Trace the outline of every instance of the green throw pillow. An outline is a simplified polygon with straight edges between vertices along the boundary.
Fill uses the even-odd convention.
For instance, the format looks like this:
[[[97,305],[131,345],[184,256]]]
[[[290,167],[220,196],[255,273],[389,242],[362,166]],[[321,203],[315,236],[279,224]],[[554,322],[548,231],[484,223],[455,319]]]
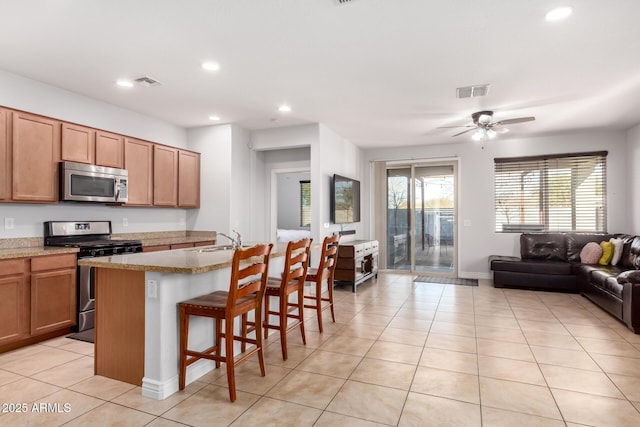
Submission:
[[[613,258],[614,247],[613,243],[612,243],[608,241],[601,241],[600,245],[602,249],[602,255],[599,260],[598,263],[601,265],[607,265],[611,262],[612,256]]]

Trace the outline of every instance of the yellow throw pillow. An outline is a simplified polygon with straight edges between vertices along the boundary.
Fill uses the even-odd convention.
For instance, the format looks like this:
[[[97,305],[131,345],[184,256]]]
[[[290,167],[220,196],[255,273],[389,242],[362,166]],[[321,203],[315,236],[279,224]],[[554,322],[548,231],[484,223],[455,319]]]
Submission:
[[[612,243],[608,241],[601,241],[600,245],[602,249],[602,255],[599,260],[598,263],[601,265],[607,265],[611,262],[612,256],[613,258],[614,247],[613,243]]]

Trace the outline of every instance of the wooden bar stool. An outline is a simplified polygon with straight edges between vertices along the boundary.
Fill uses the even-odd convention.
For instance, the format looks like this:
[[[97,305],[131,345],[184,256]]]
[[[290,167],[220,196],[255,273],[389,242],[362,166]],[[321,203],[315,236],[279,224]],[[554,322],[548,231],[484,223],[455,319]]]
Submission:
[[[268,276],[269,257],[273,244],[267,245],[258,245],[245,249],[236,249],[233,256],[229,291],[218,291],[178,303],[180,318],[180,348],[179,389],[183,390],[185,386],[187,366],[203,358],[215,361],[217,369],[223,361],[226,365],[230,399],[233,403],[236,399],[235,374],[235,367],[257,352],[262,376],[266,375],[262,342],[262,302]],[[188,350],[189,316],[201,316],[215,319],[215,345],[203,351]],[[248,312],[255,310],[256,335],[254,339],[234,335],[234,318],[242,315],[242,321],[246,324]],[[255,345],[257,346],[234,362],[234,340]],[[224,337],[225,349],[223,356],[221,341]],[[226,325],[223,333],[222,329],[222,319]]]
[[[322,312],[330,307],[333,322],[335,323],[335,318],[333,302],[333,289],[334,271],[336,266],[339,237],[339,233],[334,235],[325,237],[322,245],[322,249],[318,267],[316,268],[309,268],[306,277],[306,282],[311,282],[315,283],[315,295],[305,295],[304,299],[311,300],[315,302],[303,306],[306,308],[316,309],[319,331],[323,333]],[[322,297],[322,283],[326,280],[328,287],[328,297]]]
[[[303,343],[306,344],[306,340],[304,328],[304,284],[308,267],[312,239],[302,239],[296,242],[289,242],[287,246],[285,264],[281,279],[269,277],[265,293],[265,310],[264,335],[267,339],[269,329],[279,330],[283,360],[287,360],[288,356],[287,351],[286,336],[287,332],[299,326]],[[270,296],[279,298],[277,310],[270,310]],[[270,323],[270,315],[278,316],[279,320],[278,325]],[[289,295],[297,292],[297,302],[289,302]],[[294,323],[289,324],[288,319],[294,319]]]

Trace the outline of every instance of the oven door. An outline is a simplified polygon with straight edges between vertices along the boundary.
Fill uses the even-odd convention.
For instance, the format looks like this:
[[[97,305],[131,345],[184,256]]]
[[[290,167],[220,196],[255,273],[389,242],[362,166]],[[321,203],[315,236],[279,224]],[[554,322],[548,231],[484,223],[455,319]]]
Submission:
[[[77,322],[78,331],[83,331],[94,327],[95,311],[95,268],[87,266],[78,266],[78,287],[77,291],[78,299],[78,324]]]

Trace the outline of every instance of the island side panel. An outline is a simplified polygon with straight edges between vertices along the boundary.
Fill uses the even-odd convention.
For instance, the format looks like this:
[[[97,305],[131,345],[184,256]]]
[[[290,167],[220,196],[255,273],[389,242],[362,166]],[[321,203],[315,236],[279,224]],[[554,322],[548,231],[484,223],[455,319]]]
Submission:
[[[96,307],[95,322],[95,374],[107,377],[140,386],[144,373],[145,325],[145,271],[136,271],[99,268],[95,269],[95,303]]]

